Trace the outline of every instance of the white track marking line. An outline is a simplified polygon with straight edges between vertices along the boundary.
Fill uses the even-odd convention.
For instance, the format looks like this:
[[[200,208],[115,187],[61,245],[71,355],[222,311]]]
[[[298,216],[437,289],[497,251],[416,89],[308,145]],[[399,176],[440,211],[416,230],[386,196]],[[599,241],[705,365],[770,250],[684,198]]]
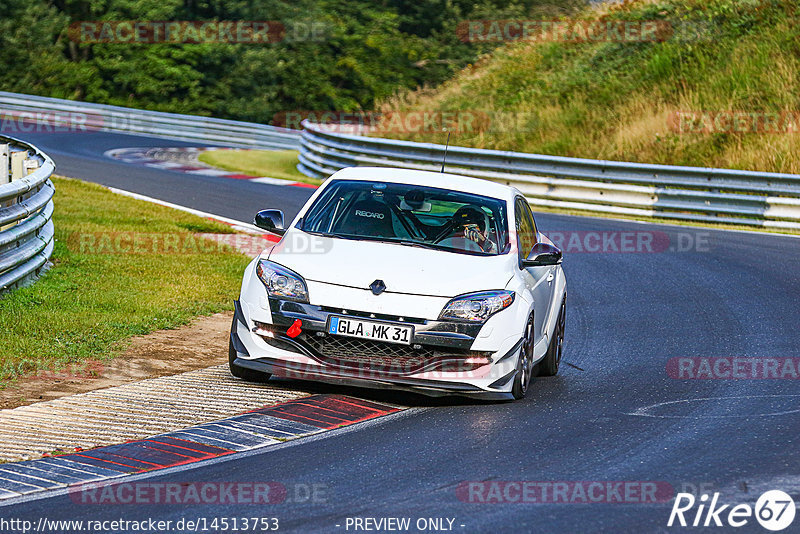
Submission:
[[[233,173],[229,171],[212,169],[204,169],[189,171],[185,171],[186,174],[204,175],[213,176],[227,176]]]
[[[800,397],[800,394],[765,394],[763,395],[751,395],[724,397],[711,397],[682,399],[657,403],[636,409],[634,412],[625,413],[625,415],[637,416],[655,418],[665,418],[670,419],[674,418],[695,419],[736,418],[766,417],[790,414],[800,412],[800,408],[796,409],[777,412],[756,414],[695,416],[685,415],[662,415],[647,413],[652,410],[663,406],[704,401],[712,401],[742,399],[777,398],[796,397]]]
[[[205,218],[216,220],[230,225],[235,229],[254,234],[268,234],[268,232],[248,223],[209,213],[183,206],[164,201],[136,193],[111,187],[107,189],[114,193],[178,210]]]
[[[290,185],[296,182],[286,180],[277,178],[267,177],[259,177],[248,180],[252,182],[267,184],[272,185]]]

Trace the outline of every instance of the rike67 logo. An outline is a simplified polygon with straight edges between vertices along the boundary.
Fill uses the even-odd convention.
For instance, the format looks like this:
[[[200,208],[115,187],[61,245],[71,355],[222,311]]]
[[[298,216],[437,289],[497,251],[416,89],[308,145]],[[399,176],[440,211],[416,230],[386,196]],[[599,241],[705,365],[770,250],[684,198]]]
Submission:
[[[795,504],[791,496],[781,490],[770,490],[762,494],[757,501],[754,508],[747,504],[740,504],[734,505],[728,504],[718,505],[719,493],[714,493],[710,503],[708,494],[703,494],[697,499],[691,493],[677,493],[667,525],[669,527],[674,525],[698,527],[724,526],[739,527],[747,525],[754,516],[757,522],[764,528],[771,531],[782,531],[792,524],[796,513]]]

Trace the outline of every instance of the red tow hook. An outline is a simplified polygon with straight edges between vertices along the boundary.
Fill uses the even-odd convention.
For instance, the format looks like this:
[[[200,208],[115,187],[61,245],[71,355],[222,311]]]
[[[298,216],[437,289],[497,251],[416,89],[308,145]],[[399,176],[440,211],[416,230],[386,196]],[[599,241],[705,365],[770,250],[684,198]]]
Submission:
[[[291,338],[295,338],[301,334],[302,330],[302,322],[300,319],[296,319],[287,331],[287,335]]]

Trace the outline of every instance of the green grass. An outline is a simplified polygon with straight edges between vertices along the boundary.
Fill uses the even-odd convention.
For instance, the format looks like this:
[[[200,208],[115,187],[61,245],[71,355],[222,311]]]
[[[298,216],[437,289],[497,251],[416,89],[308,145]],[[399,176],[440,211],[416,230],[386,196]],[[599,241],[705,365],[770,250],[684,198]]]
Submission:
[[[270,177],[318,185],[322,181],[307,177],[296,169],[298,161],[298,152],[294,150],[269,151],[265,150],[213,150],[200,153],[199,160],[209,165],[222,169],[250,175]]]
[[[698,31],[696,40],[669,38],[662,42],[514,43],[497,49],[441,86],[398,95],[380,106],[383,111],[445,111],[489,114],[488,127],[454,133],[451,143],[457,145],[568,156],[642,162],[800,173],[800,131],[790,134],[738,133],[677,133],[673,116],[677,111],[800,112],[800,7],[797,0],[635,0],[621,4],[599,6],[584,12],[583,17],[641,21],[662,20],[672,25],[689,24]],[[443,143],[442,132],[393,134],[396,138]]]
[[[85,360],[110,358],[124,350],[128,337],[187,324],[194,317],[232,309],[231,301],[237,296],[243,270],[249,259],[231,250],[204,246],[204,252],[181,248],[182,253],[92,253],[85,236],[118,232],[177,235],[185,245],[198,232],[231,233],[227,226],[179,211],[114,194],[99,186],[65,178],[53,178],[56,188],[54,221],[57,240],[52,258],[54,266],[35,284],[12,292],[0,299],[0,383],[4,387],[10,380],[43,369],[56,369]]]

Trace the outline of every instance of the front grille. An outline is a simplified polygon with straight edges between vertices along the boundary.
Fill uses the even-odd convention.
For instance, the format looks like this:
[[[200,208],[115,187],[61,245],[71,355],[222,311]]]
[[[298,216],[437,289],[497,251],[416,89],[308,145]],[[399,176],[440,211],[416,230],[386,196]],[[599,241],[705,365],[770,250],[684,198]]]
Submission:
[[[414,349],[410,346],[354,338],[331,336],[322,337],[306,336],[305,342],[318,354],[323,357],[332,359],[365,363],[375,359],[391,359],[402,362],[423,364],[425,360],[434,356],[434,349],[427,347],[419,349]]]
[[[471,371],[487,363],[489,353],[479,353],[455,349],[444,351],[440,351],[430,346],[422,345],[420,349],[415,349],[411,346],[339,336],[329,336],[321,337],[306,335],[300,341],[314,352],[324,362],[337,367],[374,371],[390,374],[411,374],[423,370],[456,371]]]

